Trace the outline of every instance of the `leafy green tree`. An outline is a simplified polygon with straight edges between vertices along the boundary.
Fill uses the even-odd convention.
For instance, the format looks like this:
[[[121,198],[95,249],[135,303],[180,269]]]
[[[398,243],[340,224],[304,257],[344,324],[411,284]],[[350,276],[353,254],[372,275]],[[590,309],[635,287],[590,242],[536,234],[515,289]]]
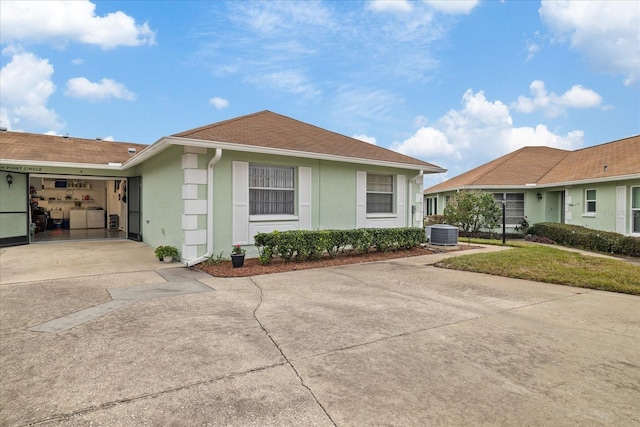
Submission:
[[[499,225],[501,218],[501,209],[495,201],[493,194],[478,190],[463,190],[454,194],[449,200],[444,209],[444,215],[445,221],[449,224],[454,225],[466,232],[476,232],[482,228],[493,229]]]

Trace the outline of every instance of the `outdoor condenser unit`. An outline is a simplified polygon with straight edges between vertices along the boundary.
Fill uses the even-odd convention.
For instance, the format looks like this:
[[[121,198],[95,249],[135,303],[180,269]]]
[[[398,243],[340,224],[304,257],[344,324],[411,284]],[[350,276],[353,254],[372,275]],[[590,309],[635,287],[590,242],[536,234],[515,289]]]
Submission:
[[[458,228],[450,225],[442,224],[437,224],[430,227],[430,243],[435,245],[454,246],[458,244]]]

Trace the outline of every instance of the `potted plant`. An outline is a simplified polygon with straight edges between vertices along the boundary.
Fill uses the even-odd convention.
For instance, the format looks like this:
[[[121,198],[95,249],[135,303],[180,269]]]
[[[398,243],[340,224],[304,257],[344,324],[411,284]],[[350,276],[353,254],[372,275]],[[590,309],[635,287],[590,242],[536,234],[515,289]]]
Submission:
[[[179,257],[179,253],[177,249],[173,246],[158,246],[155,250],[155,254],[160,260],[168,263],[173,262],[173,259]]]
[[[241,248],[240,244],[236,244],[232,249],[231,254],[231,258],[233,267],[236,268],[242,267],[244,262],[244,259],[246,251],[242,248]]]

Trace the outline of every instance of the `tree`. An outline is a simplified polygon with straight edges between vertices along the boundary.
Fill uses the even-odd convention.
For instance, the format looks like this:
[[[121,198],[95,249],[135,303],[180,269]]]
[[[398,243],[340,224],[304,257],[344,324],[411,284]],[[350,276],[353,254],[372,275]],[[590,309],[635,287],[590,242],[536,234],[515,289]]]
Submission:
[[[493,194],[478,190],[463,190],[454,194],[449,200],[444,209],[444,215],[446,223],[460,227],[463,231],[473,233],[483,228],[493,229],[498,226],[501,218],[501,209],[496,203]]]

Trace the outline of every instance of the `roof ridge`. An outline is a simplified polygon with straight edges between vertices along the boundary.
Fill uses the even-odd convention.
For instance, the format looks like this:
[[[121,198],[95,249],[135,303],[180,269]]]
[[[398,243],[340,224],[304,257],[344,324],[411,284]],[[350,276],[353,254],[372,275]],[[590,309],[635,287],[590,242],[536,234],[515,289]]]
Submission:
[[[510,153],[508,153],[499,158],[494,160],[496,163],[494,167],[489,168],[482,174],[478,176],[475,180],[476,182],[486,175],[490,172],[494,171],[497,167],[502,165],[508,160],[514,157],[518,152],[522,151],[522,150],[527,147],[521,147],[521,148],[517,150]]]
[[[632,135],[624,138],[621,138],[617,140],[607,142],[596,145],[581,148],[571,151],[569,151],[574,153],[576,152],[583,151],[605,146],[611,144],[617,143],[630,139],[640,137],[640,133],[636,135]]]

